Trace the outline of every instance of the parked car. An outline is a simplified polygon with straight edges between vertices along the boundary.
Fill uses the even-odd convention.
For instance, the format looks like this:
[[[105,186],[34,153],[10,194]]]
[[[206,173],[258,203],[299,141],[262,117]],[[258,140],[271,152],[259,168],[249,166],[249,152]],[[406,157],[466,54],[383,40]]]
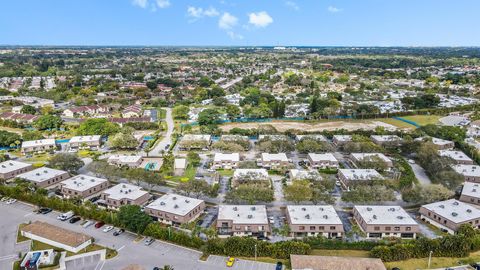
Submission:
[[[275,270],[282,270],[283,268],[283,263],[282,262],[278,262],[277,261]]]
[[[103,231],[104,232],[106,233],[109,232],[115,228],[112,226],[108,226],[104,228]]]
[[[271,217],[268,217],[269,222],[273,224],[274,222],[275,224],[275,220],[273,216],[269,216]]]
[[[62,214],[57,217],[58,220],[65,221],[73,217],[74,216],[74,212],[73,211],[69,211],[67,212]]]
[[[124,233],[125,230],[123,229],[117,229],[113,234],[113,236],[117,236],[123,233]]]
[[[89,220],[83,224],[82,227],[85,228],[86,228],[94,224],[94,221]]]
[[[9,205],[14,203],[18,200],[15,199],[10,199],[6,201],[7,202],[5,203]]]
[[[226,263],[226,266],[229,267],[233,267],[233,266],[235,262],[235,258],[233,257],[229,257]]]
[[[69,220],[70,221],[68,222],[72,224],[77,222],[82,219],[80,218],[82,217],[77,216],[73,217]]]
[[[2,197],[0,200],[2,202],[4,202],[10,200],[10,198],[8,197]]]
[[[51,208],[47,208],[46,207],[38,209],[37,213],[40,214],[44,214],[44,215],[49,213],[53,211],[52,210]]]
[[[100,228],[105,225],[105,223],[101,221],[100,221],[95,224],[95,228],[98,228],[96,229]]]
[[[151,245],[154,241],[154,239],[149,237],[145,239],[144,244],[147,246]]]

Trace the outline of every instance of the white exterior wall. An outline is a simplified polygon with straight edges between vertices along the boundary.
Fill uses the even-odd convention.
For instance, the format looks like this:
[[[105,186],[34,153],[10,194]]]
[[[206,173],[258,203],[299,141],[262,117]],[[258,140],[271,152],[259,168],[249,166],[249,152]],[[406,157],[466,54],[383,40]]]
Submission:
[[[77,253],[91,244],[92,244],[92,238],[91,238],[82,244],[76,247],[72,247],[61,243],[56,242],[52,240],[35,235],[28,232],[22,231],[21,230],[21,235],[30,239],[45,243],[50,245],[56,247],[75,253]]]

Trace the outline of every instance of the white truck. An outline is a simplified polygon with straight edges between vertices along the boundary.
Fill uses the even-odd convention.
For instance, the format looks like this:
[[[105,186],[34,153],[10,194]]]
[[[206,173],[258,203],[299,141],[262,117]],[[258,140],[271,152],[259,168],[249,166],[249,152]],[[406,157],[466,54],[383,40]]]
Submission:
[[[65,221],[69,219],[74,216],[74,212],[73,211],[69,211],[67,212],[62,214],[57,217],[58,220]]]

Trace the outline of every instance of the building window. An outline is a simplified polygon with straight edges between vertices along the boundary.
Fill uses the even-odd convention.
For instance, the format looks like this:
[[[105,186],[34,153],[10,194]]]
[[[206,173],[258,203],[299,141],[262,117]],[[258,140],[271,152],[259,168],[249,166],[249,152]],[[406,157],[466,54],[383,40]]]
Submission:
[[[385,227],[385,231],[390,231],[391,229],[391,227]]]
[[[337,228],[334,226],[330,226],[330,230],[335,230]]]
[[[377,226],[375,227],[374,228],[375,231],[380,231],[380,227]]]
[[[400,227],[394,227],[395,232],[396,231],[400,231]]]
[[[406,231],[411,231],[411,227],[406,227]]]
[[[324,230],[324,226],[319,226],[319,230]]]
[[[315,226],[310,226],[310,230],[315,230]]]

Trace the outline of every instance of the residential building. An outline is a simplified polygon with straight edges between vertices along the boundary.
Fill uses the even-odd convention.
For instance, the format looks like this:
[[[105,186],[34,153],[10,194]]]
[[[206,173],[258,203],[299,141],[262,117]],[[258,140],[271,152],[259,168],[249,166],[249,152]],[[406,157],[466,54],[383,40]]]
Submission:
[[[422,220],[437,227],[446,232],[453,234],[457,231],[462,224],[469,224],[478,229],[480,225],[480,210],[466,203],[453,199],[444,201],[436,202],[421,206],[419,210],[420,216]]]
[[[395,144],[401,143],[402,139],[396,135],[371,135],[370,137],[373,142],[378,145]]]
[[[439,150],[438,152],[440,156],[447,157],[451,158],[456,164],[461,164],[472,165],[474,164],[473,160],[464,153],[460,151],[448,150]]]
[[[289,166],[290,162],[286,154],[284,153],[270,154],[272,153],[262,153],[261,155],[261,159],[257,160],[257,164],[262,167],[269,169],[281,169]]]
[[[351,257],[319,256],[302,255],[298,255],[290,254],[291,270],[387,270],[381,259],[367,258]]]
[[[323,135],[313,134],[309,134],[311,135],[296,135],[296,141],[298,142],[304,139],[327,142],[327,138]]]
[[[145,213],[149,214],[155,218],[160,222],[167,224],[175,225],[179,225],[193,221],[200,216],[203,212],[205,208],[205,202],[201,200],[183,196],[176,194],[165,194],[145,207]]]
[[[63,111],[63,115],[67,117],[73,118],[74,117],[89,116],[93,116],[99,114],[103,114],[107,113],[111,110],[108,106],[100,105],[90,105],[86,106],[81,106],[69,108]]]
[[[420,228],[416,221],[401,207],[397,206],[374,206],[356,205],[353,209],[353,215],[355,220],[361,229],[367,234],[367,238],[380,238],[387,237],[408,238],[413,239],[420,232]]]
[[[463,202],[478,205],[480,205],[480,184],[471,182],[465,182],[463,186],[462,192],[460,197],[459,200]]]
[[[40,116],[35,115],[18,113],[12,112],[2,112],[4,113],[0,113],[0,119],[3,120],[7,120],[14,121],[18,123],[25,123],[30,124],[34,122]]]
[[[352,185],[364,183],[372,181],[380,180],[384,180],[383,176],[378,173],[375,169],[338,169],[338,178],[343,187],[347,189]]]
[[[338,168],[339,164],[338,160],[335,157],[332,153],[325,153],[321,154],[309,153],[307,157],[307,161],[310,167],[315,169],[334,168]]]
[[[290,236],[295,237],[301,237],[316,236],[320,235],[329,238],[340,238],[343,236],[344,232],[343,224],[333,206],[327,205],[288,205],[286,212],[287,223],[290,228]]]
[[[179,145],[179,149],[182,150],[208,150],[209,147],[211,143],[211,135],[193,134],[187,134],[182,137],[182,138]]]
[[[16,161],[12,160],[8,160],[0,163],[0,180],[7,180],[15,177],[20,174],[27,172],[33,169],[33,168],[32,164]]]
[[[284,135],[259,135],[259,141],[263,140],[278,141],[289,141],[289,140],[288,136]]]
[[[352,161],[358,165],[358,163],[364,161],[371,160],[372,157],[376,157],[384,162],[387,167],[389,168],[393,167],[393,163],[392,160],[383,154],[381,153],[352,153],[351,156]]]
[[[232,184],[234,187],[239,185],[240,184],[254,182],[262,182],[269,183],[270,178],[266,169],[236,169],[234,172],[232,180]]]
[[[136,156],[120,155],[113,155],[108,158],[108,163],[112,165],[115,165],[120,167],[122,166],[126,166],[131,168],[135,168],[139,167],[142,163],[143,162],[143,158],[144,157],[135,155]]]
[[[68,172],[61,170],[54,169],[46,167],[42,167],[17,175],[17,177],[30,182],[35,186],[39,188],[46,188],[53,185],[57,184],[71,177]]]
[[[22,143],[21,150],[23,154],[34,153],[38,153],[52,151],[56,149],[56,144],[55,139],[40,139],[42,140],[23,141]]]
[[[352,141],[352,136],[350,135],[334,135],[332,140],[334,144],[338,146],[343,145],[347,143]]]
[[[438,138],[432,137],[432,143],[437,146],[438,149],[441,150],[453,149],[455,147],[455,143],[452,141],[442,139]]]
[[[99,135],[91,135],[87,136],[75,136],[70,139],[68,143],[68,148],[71,149],[87,149],[96,150],[100,148],[101,144],[101,136]]]
[[[130,105],[132,106],[127,106],[122,112],[122,117],[125,118],[141,117],[142,115],[142,109],[140,105]]]
[[[84,199],[86,199],[98,194],[102,191],[108,188],[109,183],[107,179],[106,179],[80,174],[66,180],[60,183],[61,187],[61,192],[65,198],[69,198],[78,197]]]
[[[320,174],[317,170],[309,169],[311,170],[305,170],[291,169],[289,172],[289,178],[290,182],[294,180],[306,180],[317,181],[322,180],[322,176]]]
[[[219,237],[238,236],[261,236],[265,237],[271,233],[270,225],[268,221],[266,209],[265,205],[218,205],[218,216],[216,226]]]
[[[108,208],[118,209],[122,206],[127,205],[138,205],[140,206],[144,204],[150,199],[151,195],[140,187],[135,185],[129,184],[118,184],[103,191],[101,197]]]
[[[233,169],[237,167],[239,162],[240,162],[240,157],[239,153],[224,154],[222,153],[215,153],[213,162],[212,169],[224,169],[228,170]]]
[[[458,173],[464,176],[465,181],[471,182],[475,182],[479,183],[480,181],[480,166],[476,165],[470,165],[458,164],[451,167]]]

